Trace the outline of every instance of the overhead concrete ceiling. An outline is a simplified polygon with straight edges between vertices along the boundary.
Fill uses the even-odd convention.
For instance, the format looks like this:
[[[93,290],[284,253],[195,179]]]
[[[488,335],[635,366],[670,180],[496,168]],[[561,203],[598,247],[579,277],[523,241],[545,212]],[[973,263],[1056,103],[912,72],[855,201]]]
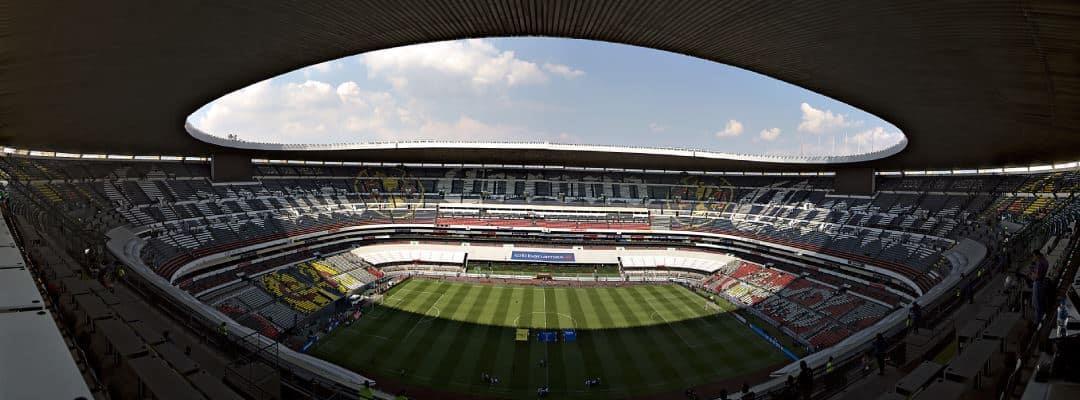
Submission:
[[[0,0],[0,144],[19,148],[90,153],[207,155],[228,150],[193,139],[184,129],[184,119],[197,108],[233,90],[313,63],[374,50],[432,41],[476,37],[536,35],[602,40],[666,50],[745,68],[827,95],[882,117],[902,129],[909,139],[907,149],[894,156],[857,165],[882,169],[925,169],[1021,165],[1080,160],[1080,2],[1069,0],[951,0],[908,2],[877,0],[768,1],[750,0],[627,1],[489,0],[167,1],[114,1]],[[807,166],[596,152],[409,149],[368,151],[248,152],[254,157],[320,160],[540,164],[705,170],[835,169],[830,166]]]

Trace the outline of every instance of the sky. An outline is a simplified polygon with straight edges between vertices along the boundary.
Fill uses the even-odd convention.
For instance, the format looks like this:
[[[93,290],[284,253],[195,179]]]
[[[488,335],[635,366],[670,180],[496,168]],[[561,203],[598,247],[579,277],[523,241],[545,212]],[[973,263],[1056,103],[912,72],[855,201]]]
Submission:
[[[702,59],[652,49],[588,40],[547,38],[487,38],[421,44],[378,51],[328,61],[283,74],[229,93],[194,112],[188,119],[195,127],[217,136],[237,135],[241,140],[280,143],[355,143],[411,140],[516,141],[688,148],[747,154],[838,155],[868,152],[897,143],[903,136],[896,127],[871,114],[817,93],[756,73]]]

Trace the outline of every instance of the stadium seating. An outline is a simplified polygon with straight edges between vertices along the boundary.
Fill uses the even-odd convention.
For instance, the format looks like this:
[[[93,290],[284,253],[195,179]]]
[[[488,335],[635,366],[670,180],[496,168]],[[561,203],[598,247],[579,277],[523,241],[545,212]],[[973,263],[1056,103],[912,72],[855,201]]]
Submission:
[[[142,259],[163,276],[173,279],[180,288],[214,303],[218,309],[269,335],[289,328],[294,321],[316,311],[338,298],[383,278],[385,271],[374,266],[417,261],[413,256],[370,255],[371,261],[345,251],[348,244],[319,249],[328,256],[320,260],[309,250],[293,252],[223,270],[176,274],[183,265],[200,257],[276,239],[350,226],[396,223],[509,227],[536,227],[560,230],[610,229],[631,230],[666,229],[725,234],[764,241],[877,266],[909,278],[925,291],[944,279],[951,266],[940,254],[971,233],[970,226],[980,221],[1007,218],[1019,223],[1045,217],[1064,203],[1062,194],[1080,189],[1080,171],[1027,174],[924,176],[878,176],[878,193],[870,199],[832,196],[832,178],[813,176],[730,176],[542,169],[256,164],[255,183],[211,185],[209,164],[194,162],[136,162],[13,156],[0,157],[0,166],[11,180],[12,202],[42,202],[101,232],[125,224],[142,238]],[[769,268],[755,263],[739,263],[702,278],[702,285],[790,329],[813,346],[827,346],[881,319],[899,299],[878,285],[856,285],[844,290],[843,278],[813,270]],[[480,201],[500,204],[519,204],[640,207],[652,210],[649,217],[554,216],[527,218],[493,214],[481,216],[401,205]],[[239,278],[251,276],[254,285]]]
[[[272,272],[262,276],[260,281],[265,289],[276,298],[280,299],[295,309],[305,314],[314,312],[329,304],[333,300],[317,287],[302,283],[296,276],[283,272]]]
[[[816,346],[830,345],[859,330],[871,325],[885,316],[891,310],[885,306],[816,281],[800,277],[785,271],[744,261],[738,263],[737,268],[721,270],[702,281],[702,286],[763,315],[777,324],[789,329],[805,341]]]

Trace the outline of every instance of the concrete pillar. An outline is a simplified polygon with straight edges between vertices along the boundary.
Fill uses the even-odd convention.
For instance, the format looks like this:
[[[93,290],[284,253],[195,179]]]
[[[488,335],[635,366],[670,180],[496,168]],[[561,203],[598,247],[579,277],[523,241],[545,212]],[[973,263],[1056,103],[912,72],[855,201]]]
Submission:
[[[834,179],[835,194],[849,195],[872,196],[875,192],[875,171],[871,168],[841,168],[836,171]]]
[[[211,178],[214,183],[231,182],[248,182],[253,181],[253,166],[251,160],[251,156],[241,153],[216,153],[211,156]]]

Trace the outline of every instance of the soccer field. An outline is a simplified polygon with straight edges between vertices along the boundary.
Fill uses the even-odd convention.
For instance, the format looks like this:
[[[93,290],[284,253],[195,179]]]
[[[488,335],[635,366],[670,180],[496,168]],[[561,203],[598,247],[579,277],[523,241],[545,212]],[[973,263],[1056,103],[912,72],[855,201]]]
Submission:
[[[493,397],[535,398],[537,387],[550,386],[552,398],[619,398],[675,393],[677,398],[689,387],[730,380],[729,392],[742,383],[739,378],[785,362],[784,356],[731,316],[685,288],[674,285],[651,285],[573,288],[475,284],[411,278],[388,292],[383,301],[352,326],[340,328],[322,340],[311,352],[317,356],[385,382],[429,388],[436,391]],[[541,343],[533,337],[527,342],[515,342],[515,330],[520,327],[533,330],[571,328],[578,329],[576,342]],[[500,379],[499,383],[491,386],[480,378],[484,372]],[[586,389],[584,379],[599,377],[602,385]]]

